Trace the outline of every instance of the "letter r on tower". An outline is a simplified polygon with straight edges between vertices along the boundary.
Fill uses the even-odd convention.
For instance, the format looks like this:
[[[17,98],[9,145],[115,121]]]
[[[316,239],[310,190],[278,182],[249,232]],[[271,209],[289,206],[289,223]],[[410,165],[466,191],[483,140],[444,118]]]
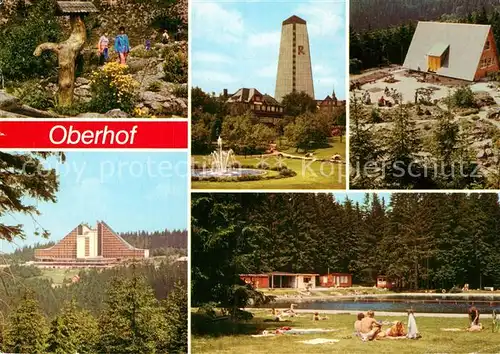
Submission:
[[[305,55],[304,48],[304,46],[298,46],[298,54],[296,55]]]

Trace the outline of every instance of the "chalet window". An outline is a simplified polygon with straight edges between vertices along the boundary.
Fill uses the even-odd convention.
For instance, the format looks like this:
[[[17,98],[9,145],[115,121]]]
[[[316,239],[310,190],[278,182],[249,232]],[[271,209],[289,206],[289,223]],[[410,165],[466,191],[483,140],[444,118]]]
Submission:
[[[341,276],[341,283],[347,283],[348,282],[347,277],[348,276]]]
[[[490,46],[490,41],[488,40],[485,45],[484,51],[485,50],[489,50],[491,45]]]
[[[311,280],[312,279],[308,277],[304,277],[304,283],[309,283]]]

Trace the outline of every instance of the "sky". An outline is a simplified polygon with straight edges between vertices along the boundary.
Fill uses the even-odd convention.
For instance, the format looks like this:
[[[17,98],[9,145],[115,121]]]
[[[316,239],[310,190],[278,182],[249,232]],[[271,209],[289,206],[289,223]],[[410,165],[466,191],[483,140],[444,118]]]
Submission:
[[[243,87],[256,88],[262,93],[274,96],[282,21],[293,15],[297,15],[307,21],[312,64],[314,86],[316,99],[322,99],[331,94],[334,88],[338,99],[345,99],[346,61],[345,43],[346,39],[345,0],[289,0],[285,1],[275,0],[246,0],[239,1],[221,0],[217,1],[193,0],[190,27],[192,34],[191,42],[192,80],[193,87],[198,86],[206,92],[222,93],[225,87],[232,93]]]
[[[51,233],[50,241],[59,241],[83,221],[95,226],[97,220],[104,220],[115,232],[146,230],[151,231],[167,229],[188,229],[188,177],[187,152],[88,152],[66,152],[66,161],[63,165],[55,158],[51,158],[47,165],[57,169],[60,185],[56,203],[37,202],[33,200],[25,199],[31,204],[37,205],[41,215],[33,218],[22,214],[14,214],[2,218],[2,223],[23,224],[27,237],[26,241],[18,240],[14,245],[0,240],[1,251],[7,253],[18,247],[46,241],[40,237],[33,234],[35,229],[42,227]]]
[[[355,203],[357,202],[361,204],[363,203],[365,198],[366,192],[335,192],[334,195],[336,200],[342,203],[343,202],[348,198]],[[382,193],[376,192],[376,193],[380,199],[380,200],[384,199],[387,205],[390,200],[391,193],[387,193],[387,192]]]

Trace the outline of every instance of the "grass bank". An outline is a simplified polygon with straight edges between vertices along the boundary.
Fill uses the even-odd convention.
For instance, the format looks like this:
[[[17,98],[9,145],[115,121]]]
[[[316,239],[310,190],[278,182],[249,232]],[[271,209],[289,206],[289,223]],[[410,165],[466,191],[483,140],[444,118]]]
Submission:
[[[422,335],[421,340],[381,340],[365,343],[356,338],[352,337],[354,316],[341,314],[328,316],[328,320],[313,323],[311,315],[303,315],[287,323],[272,323],[263,321],[271,318],[266,311],[253,312],[257,316],[252,320],[234,325],[227,321],[216,322],[210,325],[210,334],[200,335],[192,334],[192,353],[271,353],[275,354],[318,353],[454,353],[496,353],[500,351],[500,333],[492,333],[490,316],[485,316],[482,321],[486,329],[479,333],[457,332],[444,332],[440,328],[465,328],[468,324],[467,318],[458,318],[420,317],[416,316],[419,331]],[[339,331],[329,333],[310,335],[290,335],[271,337],[253,338],[250,334],[256,334],[265,329],[272,330],[280,326],[288,326],[296,328],[314,328],[335,329]],[[304,344],[299,342],[315,338],[339,339],[339,343],[312,345]],[[400,320],[406,324],[407,316],[375,317],[379,320],[395,321]],[[192,321],[195,326],[201,319],[193,312]]]

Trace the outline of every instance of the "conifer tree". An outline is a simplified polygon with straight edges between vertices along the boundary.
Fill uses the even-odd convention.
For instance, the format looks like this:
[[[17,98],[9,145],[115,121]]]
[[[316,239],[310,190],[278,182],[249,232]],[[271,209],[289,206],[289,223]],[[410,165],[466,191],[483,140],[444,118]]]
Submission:
[[[76,304],[76,300],[71,300],[63,309],[61,314],[57,316],[52,322],[48,343],[50,352],[65,354],[74,353],[94,353],[96,349],[97,340],[99,333],[97,322],[91,314],[85,310],[79,309]]]
[[[34,299],[32,292],[27,292],[24,296],[13,312],[9,315],[6,330],[4,336],[4,350],[13,353],[26,353],[41,354],[46,352],[46,345],[48,332],[48,328],[45,317],[40,310],[38,302]]]
[[[350,186],[354,189],[368,189],[374,186],[374,181],[378,174],[373,174],[372,169],[374,163],[378,160],[379,154],[379,150],[375,142],[374,136],[370,129],[363,126],[366,120],[366,114],[358,97],[354,96],[351,102],[350,121],[351,130],[350,137],[350,152],[349,157],[350,161],[351,177]]]
[[[156,353],[156,347],[161,335],[161,314],[158,302],[154,295],[152,290],[144,279],[135,275],[131,278],[114,278],[107,295],[106,308],[100,318],[100,327],[102,328],[99,346],[99,352],[112,354],[117,353],[132,354],[137,353],[152,354]]]
[[[162,344],[159,352],[171,353],[172,354],[187,353],[188,333],[188,297],[186,285],[181,283],[177,283],[174,289],[162,303],[165,328],[165,333],[162,339]]]

